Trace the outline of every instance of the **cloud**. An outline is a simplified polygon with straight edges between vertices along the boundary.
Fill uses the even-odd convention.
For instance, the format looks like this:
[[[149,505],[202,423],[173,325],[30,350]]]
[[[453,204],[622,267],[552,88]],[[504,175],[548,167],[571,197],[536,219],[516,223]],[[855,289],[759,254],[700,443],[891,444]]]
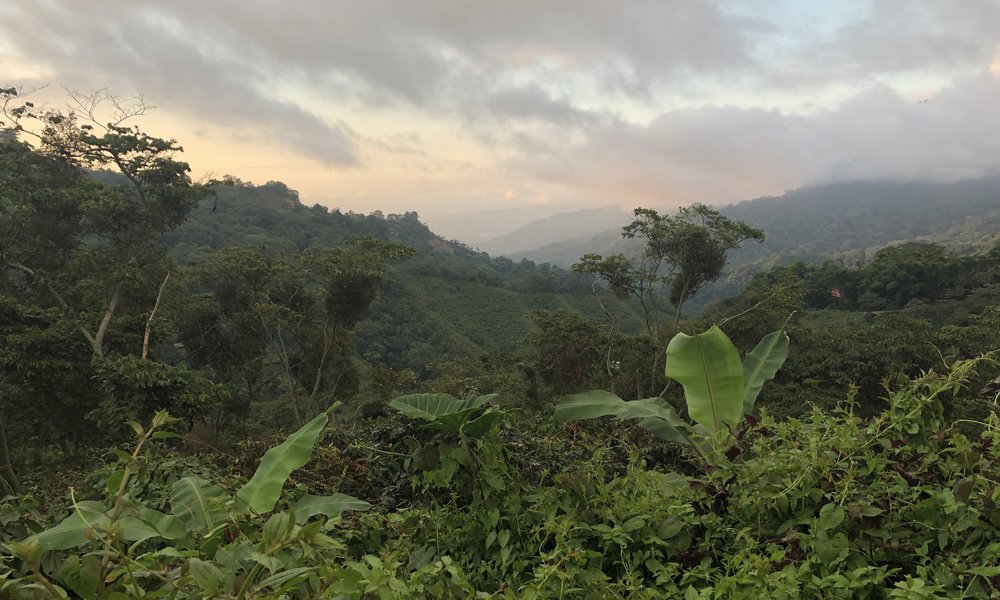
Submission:
[[[493,178],[491,189],[531,189],[538,197],[595,198],[600,202],[732,200],[820,181],[858,177],[951,178],[985,172],[999,164],[996,67],[1000,62],[1000,0],[738,0],[694,2],[687,0],[572,0],[483,2],[459,0],[303,0],[293,3],[258,0],[91,0],[47,0],[0,5],[0,66],[16,59],[14,75],[37,78],[39,74],[82,90],[105,86],[122,93],[141,93],[165,110],[190,120],[191,128],[244,141],[241,147],[280,147],[334,169],[341,179],[379,186],[379,173],[390,166],[419,184],[423,173],[455,171],[454,189],[469,189]],[[344,196],[386,197],[405,185],[337,191]]]
[[[21,48],[60,66],[63,76],[72,73],[119,76],[138,88],[163,76],[160,69],[180,60],[190,67],[188,72],[169,71],[179,87],[208,84],[207,78],[245,82],[232,93],[245,99],[248,83],[260,81],[270,73],[295,78],[342,101],[400,103],[448,110],[489,88],[505,89],[496,82],[511,74],[528,77],[547,67],[557,67],[566,78],[602,78],[601,84],[612,88],[626,86],[623,70],[644,81],[665,80],[680,73],[725,71],[747,62],[741,21],[728,16],[710,3],[690,3],[683,0],[637,0],[612,9],[603,0],[559,0],[541,3],[525,0],[491,3],[432,0],[421,2],[374,0],[363,2],[301,1],[289,6],[257,0],[212,1],[177,0],[167,3],[98,0],[85,5],[71,0],[50,0],[12,9],[7,35]]]
[[[1000,3],[995,0],[964,0],[960,2],[941,2],[937,0],[879,0],[871,4],[871,13],[864,18],[841,29],[832,42],[821,47],[822,56],[835,70],[848,69],[860,73],[882,73],[908,70],[965,68],[972,65],[988,64],[995,50],[1000,22]]]
[[[88,90],[96,86],[138,91],[158,104],[186,114],[192,120],[242,132],[253,129],[261,141],[288,145],[322,163],[347,166],[357,165],[359,160],[353,132],[343,123],[329,123],[304,107],[279,99],[279,95],[266,89],[267,73],[263,65],[212,52],[211,48],[179,35],[179,30],[130,4],[105,1],[85,5],[73,2],[32,4],[33,12],[24,11],[16,15],[17,28],[9,28],[10,39],[30,50],[34,58],[59,66],[58,80],[72,87]]]
[[[996,0],[965,0],[961,2],[942,2],[938,0],[842,0],[828,8],[835,27],[812,14],[807,22],[789,21],[782,24],[772,22],[772,30],[761,30],[763,36],[785,40],[769,65],[761,74],[762,80],[770,85],[788,88],[830,85],[845,82],[868,85],[874,81],[898,81],[907,76],[913,79],[915,75],[947,81],[968,75],[988,64],[1000,38],[1000,3]],[[795,8],[806,11],[818,3],[801,1]]]
[[[511,161],[511,168],[550,182],[586,191],[599,198],[623,203],[682,204],[693,202],[731,202],[817,182],[875,178],[949,180],[1000,173],[1000,122],[994,109],[1000,94],[1000,77],[986,72],[964,80],[927,101],[915,102],[884,86],[875,87],[837,108],[810,114],[786,114],[775,110],[747,109],[728,106],[709,106],[665,112],[645,126],[611,123],[594,130],[582,143],[539,157],[536,149]]]

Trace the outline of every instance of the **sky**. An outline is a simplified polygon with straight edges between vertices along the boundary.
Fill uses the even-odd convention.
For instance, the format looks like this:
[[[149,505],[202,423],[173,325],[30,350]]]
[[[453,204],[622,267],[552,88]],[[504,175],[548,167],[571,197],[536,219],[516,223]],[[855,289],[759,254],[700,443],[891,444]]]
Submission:
[[[419,212],[423,217],[519,206],[679,206],[695,202],[728,203],[824,182],[874,178],[951,180],[1000,172],[1000,0],[447,0],[169,0],[0,0],[0,87],[39,88],[31,98],[55,108],[66,104],[65,89],[87,91],[104,88],[121,97],[140,95],[157,109],[135,123],[151,134],[178,139],[196,178],[229,174],[257,184],[276,179],[299,191],[302,202],[361,212]]]

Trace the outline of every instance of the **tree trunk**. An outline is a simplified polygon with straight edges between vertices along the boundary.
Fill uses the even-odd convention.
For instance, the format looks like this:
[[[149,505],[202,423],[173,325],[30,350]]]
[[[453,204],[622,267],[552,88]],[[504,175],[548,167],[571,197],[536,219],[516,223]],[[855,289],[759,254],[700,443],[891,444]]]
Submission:
[[[161,301],[164,290],[168,282],[170,275],[169,270],[159,288],[155,303],[149,316],[146,324],[144,333],[141,360],[146,361],[148,357],[149,349],[149,344],[153,322]]]
[[[104,357],[104,338],[108,330],[115,311],[120,300],[121,286],[119,286],[114,292],[97,331],[93,336],[89,338],[95,355],[102,358]]]
[[[311,392],[307,400],[307,407],[312,409],[321,386],[323,371],[327,358],[329,352],[337,334],[338,325],[334,325],[332,333],[328,333],[328,321],[324,326],[324,344],[319,364],[317,368]]]
[[[8,443],[3,419],[0,416],[0,491],[5,491],[12,495],[18,494],[19,488],[19,484],[14,470],[10,456]]]

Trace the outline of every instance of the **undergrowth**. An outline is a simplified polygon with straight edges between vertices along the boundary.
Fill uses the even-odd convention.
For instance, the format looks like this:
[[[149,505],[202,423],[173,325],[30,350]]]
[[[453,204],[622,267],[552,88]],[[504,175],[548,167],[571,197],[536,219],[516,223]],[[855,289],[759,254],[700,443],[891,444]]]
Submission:
[[[119,466],[105,468],[104,480],[74,491],[76,506],[46,517],[27,496],[0,502],[0,598],[629,598],[987,598],[1000,596],[1000,420],[995,414],[966,435],[944,420],[942,407],[975,363],[961,362],[942,374],[930,373],[889,393],[889,410],[871,420],[854,416],[849,403],[831,414],[815,410],[802,419],[756,418],[721,460],[705,463],[676,445],[655,441],[640,429],[600,423],[558,425],[516,413],[478,437],[428,429],[393,415],[326,436],[308,464],[282,479],[283,499],[272,512],[241,507],[241,479],[208,482],[205,470],[198,473],[204,495],[213,499],[210,524],[182,518],[174,486],[189,477],[186,461],[161,452],[119,456]],[[81,523],[81,535],[66,543],[46,544],[47,520],[90,514],[84,502],[101,502],[107,517]],[[360,497],[350,512],[311,513],[303,500],[337,489]]]

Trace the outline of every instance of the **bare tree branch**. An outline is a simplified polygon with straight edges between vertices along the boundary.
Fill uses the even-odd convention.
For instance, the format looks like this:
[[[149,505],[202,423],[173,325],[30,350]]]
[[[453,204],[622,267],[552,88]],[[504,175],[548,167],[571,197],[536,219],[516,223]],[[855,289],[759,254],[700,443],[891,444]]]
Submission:
[[[170,277],[169,270],[159,288],[155,302],[146,324],[144,333],[141,360],[146,361],[148,356],[149,348],[149,343],[153,321],[160,305],[164,290]]]

